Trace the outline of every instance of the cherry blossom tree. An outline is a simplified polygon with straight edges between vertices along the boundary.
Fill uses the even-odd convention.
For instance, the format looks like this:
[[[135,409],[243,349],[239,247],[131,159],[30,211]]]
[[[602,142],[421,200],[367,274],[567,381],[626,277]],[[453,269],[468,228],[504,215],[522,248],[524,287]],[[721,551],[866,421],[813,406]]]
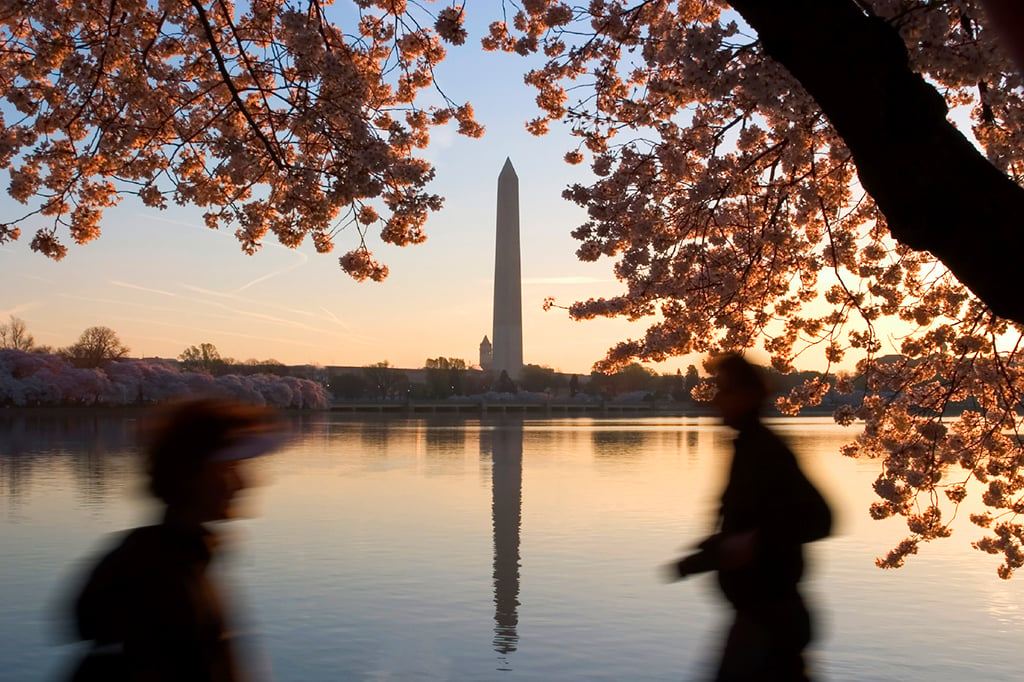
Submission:
[[[356,279],[384,279],[388,268],[374,260],[365,238],[369,227],[379,223],[381,241],[401,245],[422,242],[427,214],[440,208],[443,199],[425,190],[434,168],[414,153],[428,144],[430,127],[455,121],[461,134],[476,137],[483,133],[469,104],[417,105],[418,93],[433,86],[433,67],[446,56],[442,42],[463,43],[462,11],[450,6],[429,17],[402,0],[363,0],[339,9],[320,1],[257,0],[238,7],[225,0],[174,0],[158,3],[130,0],[106,3],[89,0],[12,0],[0,10],[0,93],[7,104],[0,119],[0,164],[10,169],[9,195],[26,205],[26,212],[0,223],[0,243],[19,238],[22,223],[35,227],[31,248],[58,260],[66,254],[68,238],[81,245],[99,236],[102,213],[126,194],[134,194],[150,207],[163,208],[171,202],[203,206],[208,227],[232,226],[246,253],[257,251],[268,232],[292,248],[309,236],[319,252],[331,252],[337,234],[349,226],[354,232],[340,266]]]
[[[58,355],[0,348],[0,406],[126,405],[155,403],[191,395],[216,395],[283,409],[326,409],[329,405],[328,393],[321,383],[298,377],[257,374],[244,376],[230,375],[215,378],[204,372],[181,372],[169,361],[127,359],[113,360],[102,367],[86,368],[74,366],[69,360]]]
[[[895,568],[927,541],[950,535],[952,521],[971,491],[980,501],[970,520],[989,531],[974,546],[1002,557],[1002,578],[1024,565],[1024,449],[1020,438],[1024,296],[1004,279],[1024,254],[1024,235],[1015,224],[1024,212],[1024,191],[1020,187],[1024,114],[1022,80],[976,1],[937,3],[914,0],[819,0],[636,2],[597,0],[584,7],[534,0],[505,23],[492,24],[489,47],[548,58],[525,77],[536,89],[541,115],[528,125],[540,134],[554,121],[565,121],[581,142],[565,159],[578,164],[589,154],[595,182],[568,188],[565,197],[587,208],[589,220],[575,230],[581,260],[611,259],[625,290],[619,295],[571,304],[572,317],[619,316],[652,321],[644,336],[617,344],[600,364],[605,369],[677,355],[764,346],[779,371],[817,352],[829,368],[854,361],[869,392],[861,405],[839,408],[835,418],[845,424],[862,419],[865,429],[845,453],[880,459],[874,517],[904,516],[910,534],[877,563]],[[815,377],[778,402],[787,413],[820,402],[830,383]],[[894,362],[877,361],[889,349],[899,354]],[[853,383],[841,378],[837,388],[850,393]]]

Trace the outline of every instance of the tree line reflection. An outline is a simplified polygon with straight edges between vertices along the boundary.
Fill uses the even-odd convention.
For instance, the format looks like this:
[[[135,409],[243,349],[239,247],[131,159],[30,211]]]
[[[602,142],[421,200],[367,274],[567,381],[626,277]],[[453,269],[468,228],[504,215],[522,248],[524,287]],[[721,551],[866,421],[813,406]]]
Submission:
[[[76,490],[87,506],[96,506],[123,488],[133,470],[134,461],[131,455],[136,443],[136,420],[119,411],[101,410],[62,411],[35,410],[31,411],[0,411],[0,492],[14,504],[31,491],[35,482],[53,478],[55,465],[67,467],[75,482]]]

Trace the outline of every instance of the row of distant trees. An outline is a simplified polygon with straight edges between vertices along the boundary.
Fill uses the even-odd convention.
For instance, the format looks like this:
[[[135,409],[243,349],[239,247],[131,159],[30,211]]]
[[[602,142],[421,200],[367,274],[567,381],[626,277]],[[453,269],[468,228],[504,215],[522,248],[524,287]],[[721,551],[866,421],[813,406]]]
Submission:
[[[127,357],[130,349],[122,343],[114,330],[104,326],[93,326],[84,330],[76,342],[66,347],[55,349],[49,346],[37,345],[24,320],[12,315],[6,323],[0,323],[0,350],[5,349],[59,355],[78,368],[96,368],[116,359]]]
[[[298,376],[323,382],[324,378],[318,366],[289,366],[275,359],[260,359],[252,358],[242,361],[226,356],[222,356],[214,344],[207,342],[190,346],[177,356],[180,367],[186,371],[206,373],[215,376],[233,374],[244,375],[264,373],[285,376]]]
[[[574,398],[581,395],[607,399],[632,394],[658,399],[691,400],[690,392],[699,380],[697,368],[691,365],[684,376],[682,372],[662,375],[635,362],[613,374],[592,373],[588,376],[562,373],[550,367],[530,364],[524,365],[519,379],[513,382],[505,373],[496,375],[470,366],[462,359],[446,357],[427,358],[421,371],[411,372],[395,367],[385,360],[360,368],[329,374],[329,386],[334,397],[342,400],[444,399],[456,396],[480,395],[488,392],[542,394],[552,396]]]
[[[530,364],[524,365],[519,381],[512,382],[504,373],[497,375],[472,367],[461,358],[427,358],[421,371],[399,369],[386,360],[359,368],[327,372],[326,381],[333,398],[341,400],[365,400],[444,399],[490,393],[520,393],[572,399],[669,401],[694,404],[693,390],[703,377],[694,364],[673,373],[661,374],[638,363],[632,363],[611,374],[596,372],[586,375],[561,373],[550,367]],[[805,385],[810,380],[826,381],[829,387],[822,404],[831,408],[859,400],[863,390],[841,395],[834,390],[835,379],[813,371],[794,371],[784,374],[768,368],[766,377],[774,395],[785,396]],[[854,378],[854,385],[862,387],[863,382]]]
[[[8,322],[0,323],[0,350],[10,349],[59,355],[77,367],[86,368],[101,368],[112,361],[128,357],[130,350],[120,339],[113,329],[103,326],[93,326],[84,330],[76,342],[66,347],[57,348],[36,343],[24,320],[12,315]],[[206,342],[188,347],[177,357],[180,368],[188,372],[199,372],[213,375],[266,373],[282,375],[288,371],[284,364],[274,359],[237,361],[231,357],[222,357],[214,344]]]
[[[329,406],[329,396],[321,383],[303,378],[263,373],[245,375],[229,374],[215,377],[207,373],[182,371],[175,362],[166,360],[122,358],[109,362],[103,367],[77,367],[62,356],[50,353],[5,349],[0,351],[0,406],[75,406],[104,405],[115,406],[152,404],[191,395],[213,395],[249,403],[272,406],[283,409],[323,409]]]

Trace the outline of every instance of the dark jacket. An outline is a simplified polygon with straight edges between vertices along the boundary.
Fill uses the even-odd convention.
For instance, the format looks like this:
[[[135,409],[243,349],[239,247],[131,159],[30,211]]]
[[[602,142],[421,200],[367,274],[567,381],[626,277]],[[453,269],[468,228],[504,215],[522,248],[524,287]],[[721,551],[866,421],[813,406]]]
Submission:
[[[89,577],[75,604],[76,622],[80,638],[94,641],[98,646],[119,645],[123,646],[123,658],[132,680],[168,682],[174,681],[219,682],[237,680],[220,598],[208,574],[213,536],[200,526],[183,528],[163,524],[131,530],[117,546],[100,560]]]
[[[832,516],[827,503],[799,468],[795,457],[787,445],[754,417],[739,428],[734,444],[735,449],[727,486],[722,496],[720,514],[720,536],[754,531],[755,550],[752,561],[738,568],[718,571],[719,583],[726,597],[738,608],[794,597],[804,566],[802,544],[826,537],[831,531]]]

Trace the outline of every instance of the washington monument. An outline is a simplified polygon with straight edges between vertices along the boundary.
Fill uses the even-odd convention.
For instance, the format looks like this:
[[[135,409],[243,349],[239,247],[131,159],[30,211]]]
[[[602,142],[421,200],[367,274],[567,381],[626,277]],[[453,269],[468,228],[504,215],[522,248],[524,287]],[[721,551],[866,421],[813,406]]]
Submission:
[[[498,177],[494,282],[493,327],[492,331],[493,347],[492,371],[496,377],[504,370],[512,380],[520,379],[523,363],[521,293],[520,241],[518,177],[508,157]]]

